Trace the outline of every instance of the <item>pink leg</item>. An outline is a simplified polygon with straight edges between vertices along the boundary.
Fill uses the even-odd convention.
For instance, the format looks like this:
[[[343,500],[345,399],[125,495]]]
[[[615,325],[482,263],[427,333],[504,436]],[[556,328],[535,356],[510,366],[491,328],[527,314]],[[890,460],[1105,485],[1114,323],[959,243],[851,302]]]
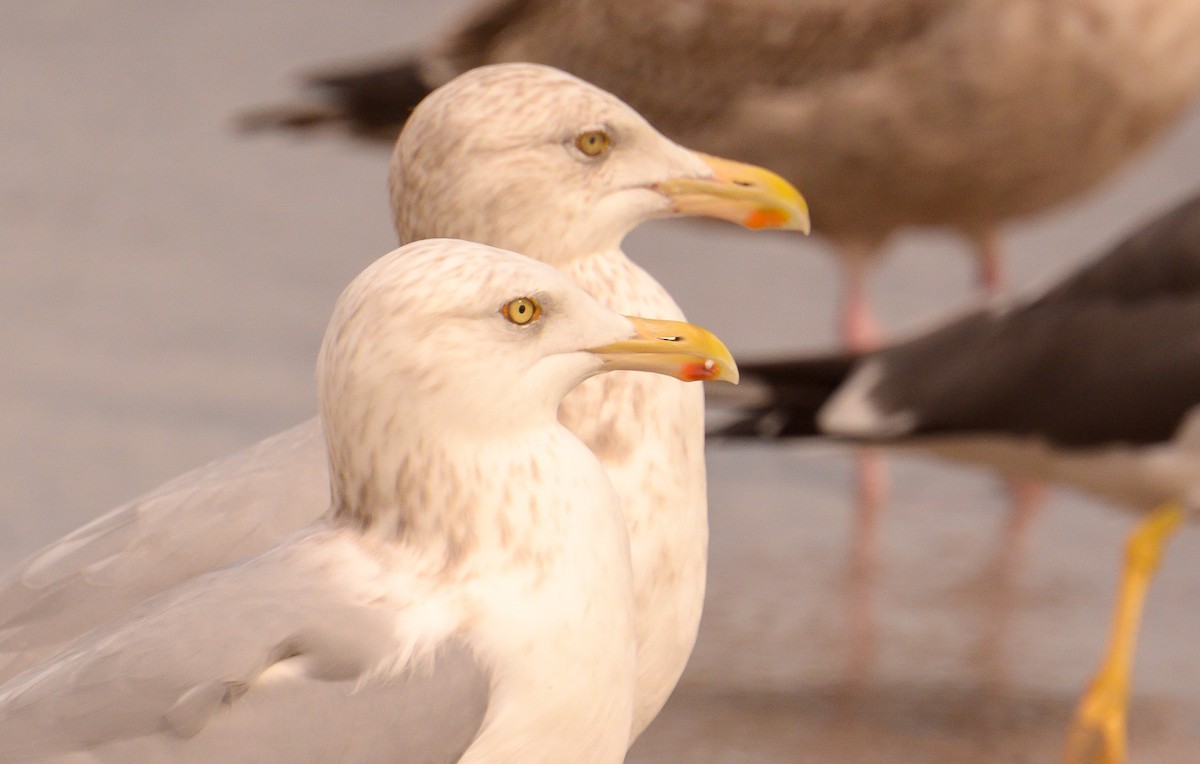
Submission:
[[[1008,478],[1005,482],[1011,497],[1011,509],[1009,519],[1005,529],[1004,544],[1000,560],[1000,571],[1005,581],[1015,581],[1016,574],[1022,565],[1030,527],[1040,507],[1044,502],[1048,493],[1046,485],[1042,482]]]
[[[871,309],[867,288],[868,262],[869,252],[862,247],[847,247],[842,259],[844,274],[844,288],[841,315],[840,335],[844,346],[853,351],[866,351],[873,350],[881,344],[881,334]]]
[[[853,534],[848,585],[849,647],[847,678],[850,686],[861,687],[869,678],[876,653],[876,626],[874,614],[874,595],[879,567],[879,531],[888,492],[888,473],[886,460],[879,449],[868,448],[858,451],[856,505],[857,515]],[[840,331],[843,345],[854,351],[868,351],[881,345],[881,333],[871,310],[867,287],[870,249],[862,246],[845,247],[842,259],[845,278]]]
[[[989,231],[980,235],[977,240],[979,263],[979,282],[981,290],[990,298],[1002,296],[1007,288],[1003,249],[1000,245],[998,236],[995,231]],[[1024,544],[1024,528],[1028,525],[1037,508],[1043,501],[1045,494],[1044,486],[1032,481],[1005,480],[1012,495],[1015,517],[1010,521],[1008,537],[1016,548]],[[1014,550],[1005,549],[1005,556],[1016,556]]]
[[[1007,278],[1003,251],[999,244],[998,236],[993,230],[979,236],[977,244],[979,261],[978,280],[980,288],[988,298],[994,298],[1003,295],[1007,290]]]
[[[1005,533],[1004,548],[1001,553],[1001,568],[1006,580],[1012,580],[1020,563],[1021,554],[1026,543],[1027,529],[1045,497],[1046,491],[1042,483],[1026,480],[1005,479],[1012,498],[1012,514]],[[989,298],[1001,296],[1007,289],[1004,265],[1004,254],[996,231],[988,231],[978,237],[980,286]]]

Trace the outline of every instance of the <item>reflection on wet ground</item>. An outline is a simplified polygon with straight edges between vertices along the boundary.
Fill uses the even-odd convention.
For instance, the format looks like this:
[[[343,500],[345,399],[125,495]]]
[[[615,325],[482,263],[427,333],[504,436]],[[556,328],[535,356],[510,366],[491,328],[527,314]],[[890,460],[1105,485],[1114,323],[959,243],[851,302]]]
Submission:
[[[848,541],[853,517],[844,487],[851,478],[852,458],[831,448],[794,447],[781,451],[716,446],[711,449],[713,530],[709,596],[696,653],[676,694],[630,756],[632,762],[1056,762],[1075,703],[1101,651],[1124,532],[1134,518],[1066,494],[1056,494],[1034,521],[1027,554],[1008,582],[996,573],[1007,506],[1005,493],[993,477],[912,458],[892,459],[894,493],[881,530],[881,557],[866,623],[856,620]],[[1200,533],[1189,527],[1173,543],[1151,597],[1135,678],[1130,730],[1132,762],[1194,763],[1200,750],[1200,654],[1193,648],[1200,629],[1199,587],[1188,574],[1187,558],[1200,551]]]
[[[969,762],[976,764],[1056,761],[1076,698],[1067,693],[996,692],[974,687],[878,684],[855,692],[837,688],[798,689],[792,693],[749,692],[683,684],[659,721],[646,734],[629,758],[630,762],[850,762],[911,764],[915,762]],[[1200,732],[1178,704],[1161,699],[1139,698],[1130,721],[1133,760],[1160,764],[1194,762],[1200,745]]]
[[[881,685],[852,690],[840,687],[799,688],[791,692],[750,692],[686,684],[682,686],[659,723],[642,740],[630,761],[793,762],[992,762],[1043,761],[1040,751],[1054,752],[1070,712],[1072,697],[1015,696],[956,686]]]

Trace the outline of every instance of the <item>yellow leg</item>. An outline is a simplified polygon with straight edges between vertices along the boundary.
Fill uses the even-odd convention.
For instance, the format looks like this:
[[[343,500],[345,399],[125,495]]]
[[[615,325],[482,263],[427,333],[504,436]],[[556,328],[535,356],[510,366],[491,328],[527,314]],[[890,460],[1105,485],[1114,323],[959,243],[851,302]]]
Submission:
[[[1159,566],[1163,548],[1185,516],[1180,504],[1172,502],[1159,508],[1133,531],[1129,538],[1110,632],[1107,652],[1087,691],[1081,699],[1068,735],[1064,761],[1068,764],[1125,764],[1127,744],[1126,721],[1133,659],[1144,600],[1150,582]]]

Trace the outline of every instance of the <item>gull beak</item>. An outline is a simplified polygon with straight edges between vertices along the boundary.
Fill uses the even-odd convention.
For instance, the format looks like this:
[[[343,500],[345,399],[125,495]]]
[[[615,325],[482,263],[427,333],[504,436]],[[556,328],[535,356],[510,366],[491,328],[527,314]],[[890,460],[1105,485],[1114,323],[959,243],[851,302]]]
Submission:
[[[707,330],[689,323],[627,316],[636,331],[631,338],[588,350],[604,359],[606,370],[632,370],[656,372],[685,381],[722,380],[737,384],[739,376],[733,357],[720,339]]]
[[[811,227],[807,203],[799,192],[786,180],[771,171],[755,166],[694,152],[713,172],[709,178],[677,178],[655,184],[652,188],[671,200],[673,213],[716,218],[731,221],[752,229],[774,228],[809,233]]]

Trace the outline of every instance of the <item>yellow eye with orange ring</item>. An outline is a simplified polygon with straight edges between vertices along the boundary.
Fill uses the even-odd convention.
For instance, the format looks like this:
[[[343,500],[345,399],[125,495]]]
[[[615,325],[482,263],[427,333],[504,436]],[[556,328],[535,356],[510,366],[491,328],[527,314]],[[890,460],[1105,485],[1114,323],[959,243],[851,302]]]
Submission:
[[[520,297],[510,301],[503,306],[501,311],[505,318],[516,325],[527,325],[541,316],[541,307],[534,299],[527,297]]]

